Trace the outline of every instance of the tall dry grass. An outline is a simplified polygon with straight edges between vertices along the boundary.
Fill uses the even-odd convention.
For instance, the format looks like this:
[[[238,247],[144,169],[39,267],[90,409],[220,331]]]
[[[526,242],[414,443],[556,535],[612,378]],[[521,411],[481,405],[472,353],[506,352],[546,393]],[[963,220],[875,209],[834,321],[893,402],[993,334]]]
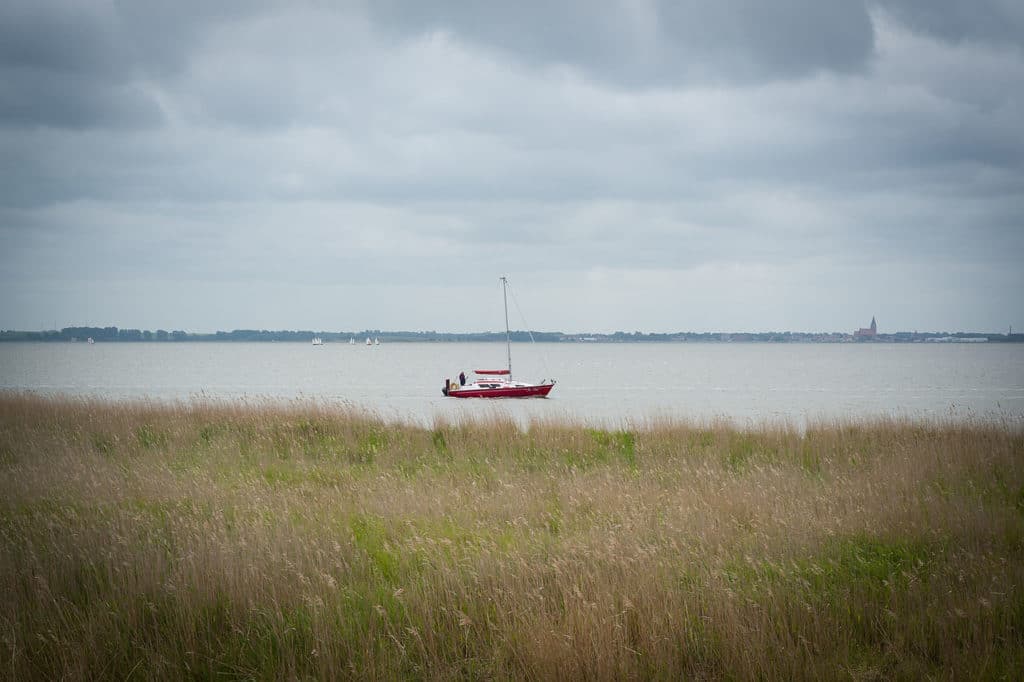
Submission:
[[[653,423],[622,431],[595,430],[579,424],[437,423],[430,429],[384,422],[375,416],[310,404],[123,404],[3,395],[0,406],[0,675],[11,679],[296,678],[563,679],[682,678],[1020,679],[1024,670],[1024,437],[1019,424],[876,421],[738,429],[726,424]]]

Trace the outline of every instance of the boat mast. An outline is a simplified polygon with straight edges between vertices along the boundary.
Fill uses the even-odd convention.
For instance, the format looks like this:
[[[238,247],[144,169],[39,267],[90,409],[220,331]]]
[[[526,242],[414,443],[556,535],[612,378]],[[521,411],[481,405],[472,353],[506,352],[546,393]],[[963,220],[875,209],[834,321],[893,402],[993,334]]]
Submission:
[[[506,327],[507,362],[509,380],[512,380],[511,365],[510,340],[509,324],[508,321],[507,296],[507,278],[503,276],[499,278],[501,279],[503,286],[503,291],[504,307]]]

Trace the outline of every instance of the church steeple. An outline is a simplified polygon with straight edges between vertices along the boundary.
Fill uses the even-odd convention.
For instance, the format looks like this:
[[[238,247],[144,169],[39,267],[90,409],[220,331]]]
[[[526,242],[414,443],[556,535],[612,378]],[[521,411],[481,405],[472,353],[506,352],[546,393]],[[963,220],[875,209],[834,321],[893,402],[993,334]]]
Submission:
[[[877,325],[876,318],[873,316],[869,327],[865,328],[859,328],[853,335],[855,339],[871,339],[877,336]]]

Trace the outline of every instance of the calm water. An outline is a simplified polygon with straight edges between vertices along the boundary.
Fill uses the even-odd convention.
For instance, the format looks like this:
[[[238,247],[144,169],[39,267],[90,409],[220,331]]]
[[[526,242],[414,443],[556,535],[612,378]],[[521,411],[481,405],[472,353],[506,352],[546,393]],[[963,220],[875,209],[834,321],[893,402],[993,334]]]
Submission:
[[[436,417],[508,413],[521,420],[537,417],[571,417],[591,423],[615,424],[651,418],[701,419],[723,417],[742,423],[784,419],[799,423],[818,418],[903,415],[915,417],[998,418],[1024,424],[1024,344],[875,345],[755,344],[515,344],[512,350],[515,375],[522,379],[556,378],[559,382],[548,400],[495,401],[446,399],[439,393],[444,379],[475,368],[504,366],[505,347],[500,344],[384,344],[380,346],[282,343],[20,344],[0,343],[0,390],[94,396],[111,399],[140,398],[171,400],[201,396],[218,399],[313,399],[367,408],[387,417],[426,422]]]

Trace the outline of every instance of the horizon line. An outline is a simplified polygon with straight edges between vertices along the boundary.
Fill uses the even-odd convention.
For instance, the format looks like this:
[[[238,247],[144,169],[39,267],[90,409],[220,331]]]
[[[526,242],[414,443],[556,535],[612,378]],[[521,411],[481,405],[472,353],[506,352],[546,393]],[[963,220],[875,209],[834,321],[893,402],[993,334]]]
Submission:
[[[71,325],[59,328],[43,329],[0,329],[0,334],[65,334],[77,331],[91,330],[125,332],[138,332],[142,334],[156,334],[200,336],[226,335],[244,333],[269,334],[314,334],[353,335],[375,334],[382,335],[434,335],[457,336],[506,335],[504,330],[493,330],[459,331],[367,328],[359,330],[300,329],[240,327],[229,330],[200,331],[181,329],[146,329],[134,327],[121,327],[114,325]],[[787,334],[830,336],[856,336],[858,330],[849,331],[825,330],[781,330],[777,329],[757,330],[709,330],[705,331],[685,330],[668,331],[618,330],[613,332],[593,331],[574,331],[527,329],[510,329],[509,334],[526,334],[557,335],[563,337],[669,336],[688,335]],[[957,330],[900,330],[889,332],[876,331],[877,336],[929,334],[980,334],[992,336],[1015,336],[1011,325],[1007,331]]]

